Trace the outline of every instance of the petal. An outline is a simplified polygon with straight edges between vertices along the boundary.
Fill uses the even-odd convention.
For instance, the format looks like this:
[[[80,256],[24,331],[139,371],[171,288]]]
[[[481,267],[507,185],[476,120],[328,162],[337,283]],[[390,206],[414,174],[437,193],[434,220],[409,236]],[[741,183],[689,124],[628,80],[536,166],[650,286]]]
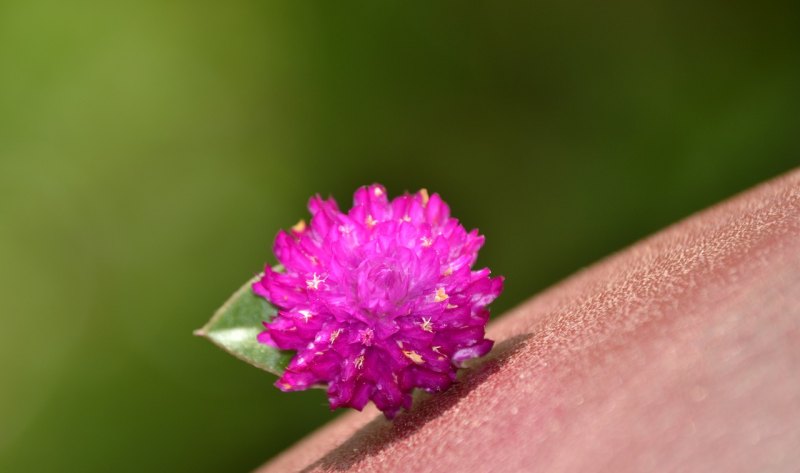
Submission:
[[[300,238],[281,230],[276,237],[274,245],[274,252],[280,264],[284,266],[287,271],[303,273],[310,272],[319,271],[319,258],[302,246]],[[303,237],[308,240],[307,236]]]
[[[453,363],[460,367],[463,366],[463,363],[471,359],[483,356],[490,351],[494,343],[492,340],[485,339],[472,346],[460,349],[453,354]]]
[[[336,201],[332,198],[325,200],[318,195],[309,198],[308,208],[312,216],[310,227],[318,238],[325,238],[332,229],[338,228],[340,212]]]
[[[303,280],[295,274],[291,273],[279,273],[274,271],[271,267],[266,266],[262,278],[253,285],[254,291],[257,295],[265,296],[274,305],[281,308],[288,308],[307,303],[307,296],[305,292],[302,288],[305,284]]]
[[[438,392],[446,389],[452,384],[455,379],[455,372],[445,373],[434,372],[420,367],[412,367],[404,372],[402,385],[408,387],[418,387],[430,392]]]
[[[367,215],[371,216],[376,222],[391,220],[392,212],[386,194],[385,188],[377,183],[370,186],[363,186],[356,190],[354,194],[354,208],[360,207],[364,209]]]
[[[364,408],[369,401],[375,389],[371,383],[360,381],[355,383],[355,388],[352,396],[348,406],[360,411]]]
[[[279,348],[278,346],[272,338],[268,330],[266,330],[259,333],[257,337],[258,342],[275,348]]]
[[[448,220],[450,216],[450,211],[449,207],[441,198],[438,194],[433,194],[430,198],[425,206],[425,217],[427,222],[433,226],[440,226]]]
[[[306,372],[298,372],[287,369],[281,377],[275,382],[275,386],[284,392],[297,391],[308,389],[316,383],[313,374]]]

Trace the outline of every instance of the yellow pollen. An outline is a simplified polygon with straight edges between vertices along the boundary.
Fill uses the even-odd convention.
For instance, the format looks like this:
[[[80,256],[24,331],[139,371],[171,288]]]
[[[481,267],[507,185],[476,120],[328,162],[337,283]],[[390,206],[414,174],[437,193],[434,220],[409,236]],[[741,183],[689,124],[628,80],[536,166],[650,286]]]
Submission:
[[[382,190],[380,187],[375,187],[373,193],[374,191],[374,195],[379,197],[379,196],[383,195],[383,191]]]
[[[429,195],[427,189],[422,188],[424,189],[420,189],[419,193],[422,199],[422,206],[426,206],[429,200]]]
[[[353,363],[354,365],[357,369],[361,369],[363,365],[364,359],[364,355],[362,354],[360,355],[354,359]]]
[[[301,220],[297,222],[294,226],[291,227],[292,231],[299,233],[303,232],[306,228],[306,223],[302,218]]]
[[[421,238],[421,242],[423,247],[430,247],[432,244],[432,239],[424,236],[422,237]]]
[[[342,329],[337,329],[331,333],[330,338],[330,344],[333,344],[341,333],[342,331]]]
[[[425,362],[424,361],[421,355],[420,355],[416,352],[412,350],[410,351],[403,351],[403,354],[413,362],[416,364],[422,364]]]
[[[441,350],[440,352],[441,346],[433,346],[431,350],[440,355],[442,355]]]
[[[428,332],[433,333],[433,329],[432,325],[431,320],[430,318],[423,318],[421,323],[420,324],[420,328],[421,326],[422,330]]]
[[[445,300],[449,297],[442,286],[436,290],[436,293],[434,299],[435,302],[441,302]]]
[[[453,309],[458,307],[458,305],[450,304],[449,303],[446,305],[446,309]]]
[[[450,267],[447,267],[443,273],[443,276],[447,277],[453,274],[453,269]]]
[[[368,214],[365,221],[365,224],[370,228],[374,227],[377,222],[378,221],[375,221],[371,214]]]

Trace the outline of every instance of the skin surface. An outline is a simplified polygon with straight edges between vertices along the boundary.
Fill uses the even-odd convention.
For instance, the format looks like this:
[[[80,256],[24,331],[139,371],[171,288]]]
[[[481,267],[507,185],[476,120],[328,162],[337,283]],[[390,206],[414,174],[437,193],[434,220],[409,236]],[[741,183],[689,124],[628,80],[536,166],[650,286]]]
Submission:
[[[414,408],[390,423],[372,409],[345,414],[263,466],[259,472],[316,471],[379,471],[396,472],[471,471],[624,472],[655,471],[800,472],[800,171],[795,171],[679,223],[579,273],[521,305],[490,326],[488,336],[498,342],[491,354],[467,371],[459,383],[443,394],[417,399]]]

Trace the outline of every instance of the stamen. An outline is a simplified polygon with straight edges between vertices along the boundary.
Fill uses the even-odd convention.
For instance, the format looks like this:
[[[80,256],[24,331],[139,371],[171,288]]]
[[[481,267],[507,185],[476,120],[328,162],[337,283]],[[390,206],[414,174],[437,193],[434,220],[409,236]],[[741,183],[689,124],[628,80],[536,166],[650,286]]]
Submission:
[[[307,288],[310,289],[314,290],[318,290],[319,286],[320,283],[324,282],[327,278],[321,278],[317,273],[313,273],[312,278],[311,280],[306,280]]]
[[[416,364],[423,364],[424,360],[421,355],[420,355],[415,351],[412,350],[408,351],[403,351],[403,354],[413,362]]]
[[[420,328],[421,326],[422,330],[430,333],[433,333],[433,329],[431,321],[431,318],[423,318],[421,323],[420,324]]]
[[[372,344],[374,333],[371,328],[366,328],[365,330],[359,331],[359,340],[363,345],[367,346],[371,346]]]
[[[298,311],[302,316],[305,322],[307,323],[310,318],[312,317],[312,313],[308,310],[307,309],[303,309]]]
[[[306,228],[306,224],[305,220],[301,219],[295,225],[291,227],[292,231],[298,233],[302,233]]]

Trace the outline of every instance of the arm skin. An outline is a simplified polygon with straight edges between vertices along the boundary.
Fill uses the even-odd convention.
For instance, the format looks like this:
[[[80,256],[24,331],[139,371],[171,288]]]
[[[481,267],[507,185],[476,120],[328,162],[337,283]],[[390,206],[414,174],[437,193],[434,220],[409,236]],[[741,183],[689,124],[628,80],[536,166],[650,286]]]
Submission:
[[[414,409],[389,423],[373,410],[345,414],[263,466],[261,473],[297,471],[476,472],[496,471],[591,472],[675,471],[680,472],[800,472],[800,171],[794,171],[671,227],[583,271],[521,305],[489,327],[489,337],[498,341],[495,350],[447,392],[416,401]]]

